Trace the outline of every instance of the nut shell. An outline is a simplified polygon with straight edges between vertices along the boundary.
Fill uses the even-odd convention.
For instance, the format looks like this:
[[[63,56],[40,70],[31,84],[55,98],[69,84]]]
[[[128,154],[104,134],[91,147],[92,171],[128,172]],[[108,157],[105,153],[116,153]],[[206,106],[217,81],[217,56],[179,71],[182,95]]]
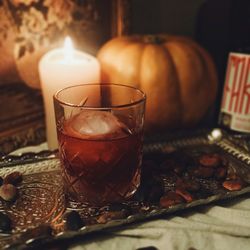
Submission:
[[[8,201],[14,201],[16,199],[17,195],[17,189],[14,185],[10,184],[3,184],[0,188],[0,196],[3,200]]]

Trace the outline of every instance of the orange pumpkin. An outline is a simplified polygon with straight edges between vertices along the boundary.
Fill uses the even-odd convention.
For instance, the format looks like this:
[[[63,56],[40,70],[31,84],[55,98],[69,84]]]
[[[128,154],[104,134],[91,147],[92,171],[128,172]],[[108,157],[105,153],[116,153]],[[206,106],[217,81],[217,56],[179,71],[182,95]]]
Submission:
[[[201,47],[191,39],[185,37],[168,35],[149,36],[138,35],[114,38],[106,43],[99,51],[97,56],[101,64],[102,72],[102,82],[108,82],[132,85],[141,89],[147,94],[146,114],[146,127],[148,130],[176,128],[183,127],[189,127],[197,124],[206,113],[215,100],[216,96],[218,83],[216,70],[212,60],[208,53]]]

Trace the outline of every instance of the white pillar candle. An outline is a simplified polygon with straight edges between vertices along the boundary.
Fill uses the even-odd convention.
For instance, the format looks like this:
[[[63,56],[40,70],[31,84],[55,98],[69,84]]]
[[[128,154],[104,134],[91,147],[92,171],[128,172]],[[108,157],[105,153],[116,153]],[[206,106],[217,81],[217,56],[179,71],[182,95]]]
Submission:
[[[100,80],[100,66],[98,60],[94,57],[88,54],[81,51],[75,50],[72,45],[70,38],[66,37],[64,48],[55,49],[50,51],[44,55],[41,59],[39,63],[39,72],[44,103],[46,119],[46,133],[48,145],[49,149],[55,149],[58,147],[56,131],[55,119],[53,101],[53,94],[60,89],[70,86],[79,84],[98,83]]]

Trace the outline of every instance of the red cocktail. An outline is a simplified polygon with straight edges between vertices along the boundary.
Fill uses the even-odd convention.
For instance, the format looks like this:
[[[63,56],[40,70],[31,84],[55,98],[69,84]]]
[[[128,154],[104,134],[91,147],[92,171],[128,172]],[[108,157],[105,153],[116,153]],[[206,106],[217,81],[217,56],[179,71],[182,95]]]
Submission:
[[[57,113],[62,115],[57,115],[57,126],[59,145],[59,151],[62,164],[62,171],[66,192],[72,197],[83,202],[98,205],[104,204],[110,202],[115,202],[122,201],[132,196],[137,189],[140,183],[141,164],[142,152],[142,138],[145,97],[142,92],[130,87],[119,85],[103,85],[102,88],[114,88],[109,93],[109,99],[110,107],[94,107],[90,108],[86,102],[80,107],[64,107],[61,105],[68,105],[57,102],[62,92],[58,92],[56,96],[55,102]],[[119,88],[126,88],[127,92],[132,94],[135,99],[135,103],[114,105],[111,94]],[[84,94],[84,89],[99,86],[101,85],[82,85],[71,88],[76,91],[76,87],[81,89]],[[65,90],[70,91],[71,87]],[[136,96],[140,94],[140,99]],[[63,108],[59,113],[60,107]]]

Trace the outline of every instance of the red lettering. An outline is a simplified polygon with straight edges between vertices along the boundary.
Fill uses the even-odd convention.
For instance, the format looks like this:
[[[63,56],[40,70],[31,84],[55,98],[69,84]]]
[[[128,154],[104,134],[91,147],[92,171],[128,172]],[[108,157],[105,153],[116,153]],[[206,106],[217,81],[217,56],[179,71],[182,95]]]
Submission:
[[[245,57],[243,58],[242,59],[242,67],[240,72],[240,76],[238,90],[239,95],[237,99],[236,98],[236,102],[234,108],[234,112],[237,112],[239,108],[239,102],[241,98],[241,104],[243,99],[243,97],[244,93],[243,95],[244,84],[242,80],[243,80],[243,76],[245,71],[246,61],[246,57]]]
[[[228,63],[225,82],[224,92],[222,102],[222,107],[225,111],[241,114],[250,114],[250,84],[249,80],[250,74],[250,56],[246,55],[246,56],[234,54],[230,54],[229,58]]]
[[[247,66],[244,79],[243,88],[241,91],[242,92],[241,95],[241,99],[240,104],[239,113],[242,113],[243,111],[243,106],[245,98],[247,98],[247,104],[245,109],[245,113],[246,115],[249,111],[249,92],[248,94],[249,83],[246,82],[248,82],[248,78],[250,70],[250,57],[249,57],[247,62]]]
[[[230,98],[229,107],[229,111],[232,111],[233,107],[233,103],[235,99],[236,102],[239,95],[239,89],[237,87],[237,78],[239,70],[239,66],[242,60],[243,59],[236,56],[232,56],[231,59],[232,59],[234,70],[235,68],[233,82],[231,91],[230,95],[231,94]]]

